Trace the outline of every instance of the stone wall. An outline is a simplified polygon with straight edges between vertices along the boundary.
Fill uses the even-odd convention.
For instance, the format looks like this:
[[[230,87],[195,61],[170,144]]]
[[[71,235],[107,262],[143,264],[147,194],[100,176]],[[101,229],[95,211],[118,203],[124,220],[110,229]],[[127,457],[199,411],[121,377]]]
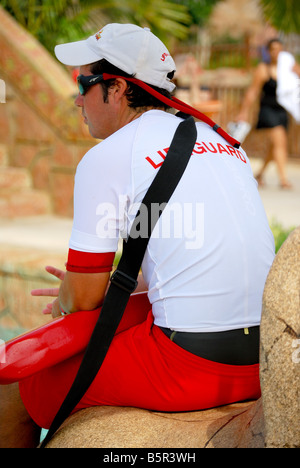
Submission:
[[[14,337],[24,332],[42,325],[51,320],[50,316],[42,314],[42,311],[48,302],[52,302],[50,297],[35,297],[31,296],[31,290],[41,288],[51,288],[59,286],[58,282],[45,271],[45,265],[53,265],[63,269],[66,258],[65,254],[46,252],[44,250],[34,249],[27,250],[21,247],[14,247],[6,245],[0,245],[0,339],[5,341]]]
[[[69,73],[39,43],[0,7],[0,78],[5,85],[5,99],[1,99],[0,112],[0,216],[10,217],[48,213],[54,213],[67,216],[72,216],[73,183],[75,168],[84,154],[95,142],[88,133],[79,111],[74,105],[74,98],[77,88]]]

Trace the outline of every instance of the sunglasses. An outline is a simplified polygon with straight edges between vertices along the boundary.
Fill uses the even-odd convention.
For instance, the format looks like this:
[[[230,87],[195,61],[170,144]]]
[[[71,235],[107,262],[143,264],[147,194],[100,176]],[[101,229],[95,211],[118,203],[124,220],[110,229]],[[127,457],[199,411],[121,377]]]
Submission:
[[[99,75],[91,75],[87,76],[83,75],[79,75],[77,78],[77,82],[79,90],[80,95],[85,95],[89,89],[89,88],[102,81],[103,81],[103,75],[101,74]]]

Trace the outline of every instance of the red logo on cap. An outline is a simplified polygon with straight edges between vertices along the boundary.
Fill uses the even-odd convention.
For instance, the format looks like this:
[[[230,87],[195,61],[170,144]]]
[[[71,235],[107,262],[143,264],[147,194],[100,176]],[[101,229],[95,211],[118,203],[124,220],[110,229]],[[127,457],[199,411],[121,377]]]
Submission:
[[[95,34],[95,37],[97,41],[101,38],[102,30],[101,30]]]
[[[164,62],[168,56],[169,56],[171,55],[167,53],[163,53],[161,58],[162,59],[160,60]]]

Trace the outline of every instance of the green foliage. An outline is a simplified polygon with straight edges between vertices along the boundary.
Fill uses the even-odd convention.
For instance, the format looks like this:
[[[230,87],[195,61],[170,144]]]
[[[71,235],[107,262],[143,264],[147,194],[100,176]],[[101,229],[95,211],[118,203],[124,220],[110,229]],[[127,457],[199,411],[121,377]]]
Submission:
[[[153,33],[157,35],[167,45],[174,37],[181,40],[186,38],[189,32],[189,26],[191,23],[191,18],[185,5],[176,4],[170,0],[145,0],[138,2],[135,0],[114,0],[114,7],[105,9],[101,6],[102,11],[104,11],[111,20],[123,23],[127,22],[139,25],[143,27],[149,27]]]
[[[289,235],[295,228],[296,227],[285,228],[276,220],[275,219],[271,221],[270,226],[274,237],[275,243],[275,252],[277,253],[281,246],[285,241]]]
[[[187,7],[182,4],[178,4],[171,0],[145,0],[138,2],[134,0],[28,0],[1,0],[2,6],[17,19],[19,23],[27,29],[52,53],[55,45],[59,43],[81,40],[99,29],[109,22],[133,23],[142,26],[150,27],[153,33],[157,35],[168,45],[169,40],[176,38],[183,41],[189,34],[189,26],[192,20]]]
[[[214,6],[219,0],[174,0],[172,1],[178,5],[182,5],[186,6],[192,18],[192,23],[199,26],[203,26],[203,25],[209,17],[211,13]]]
[[[288,33],[299,33],[300,29],[300,5],[299,0],[260,0],[261,4],[263,8],[266,19],[270,21],[275,28],[283,32]]]
[[[79,4],[79,0],[2,0],[2,6],[24,27],[28,30],[52,53],[55,45],[60,42],[64,41],[66,42],[74,40],[78,40],[86,36],[86,32],[85,25],[88,19],[88,12],[82,9]]]

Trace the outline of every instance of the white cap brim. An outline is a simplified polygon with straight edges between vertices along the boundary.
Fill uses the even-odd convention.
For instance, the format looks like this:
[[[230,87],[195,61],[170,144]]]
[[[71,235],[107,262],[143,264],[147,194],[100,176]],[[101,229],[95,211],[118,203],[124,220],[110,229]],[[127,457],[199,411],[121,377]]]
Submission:
[[[86,40],[58,45],[57,45],[54,50],[57,58],[60,62],[66,65],[71,66],[81,66],[90,64],[96,62],[100,60],[99,54],[97,54],[90,49],[87,44]]]

